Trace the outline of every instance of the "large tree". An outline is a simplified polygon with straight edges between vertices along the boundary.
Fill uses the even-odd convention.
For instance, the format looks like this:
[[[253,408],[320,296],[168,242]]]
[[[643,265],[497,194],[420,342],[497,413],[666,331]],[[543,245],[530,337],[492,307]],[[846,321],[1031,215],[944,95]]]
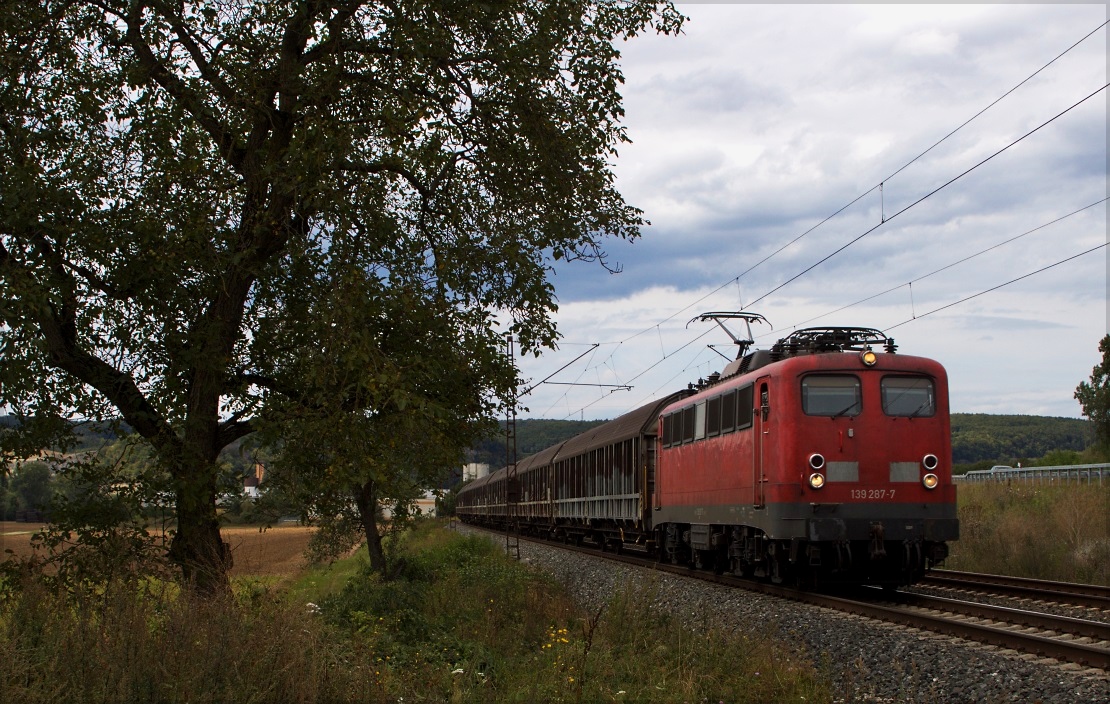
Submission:
[[[1077,386],[1074,396],[1079,402],[1083,413],[1094,425],[1096,442],[1102,451],[1110,449],[1110,333],[1101,339],[1098,348],[1102,356],[1101,360],[1092,370],[1089,382],[1082,382]]]
[[[605,237],[634,238],[644,220],[615,190],[610,165],[623,134],[617,41],[649,28],[675,33],[682,19],[669,3],[624,1],[382,2],[307,0],[169,2],[129,0],[2,0],[0,10],[0,401],[25,419],[120,417],[149,441],[172,478],[178,527],[169,554],[198,589],[226,590],[230,553],[220,536],[215,506],[217,452],[265,421],[275,425],[324,408],[375,418],[418,406],[424,387],[394,385],[408,352],[378,343],[390,336],[391,322],[413,317],[449,338],[490,348],[500,331],[491,311],[501,315],[527,352],[555,343],[555,300],[548,274],[552,258],[602,259]],[[469,391],[471,409],[512,387],[516,374],[482,363]],[[343,313],[319,305],[331,297]]]

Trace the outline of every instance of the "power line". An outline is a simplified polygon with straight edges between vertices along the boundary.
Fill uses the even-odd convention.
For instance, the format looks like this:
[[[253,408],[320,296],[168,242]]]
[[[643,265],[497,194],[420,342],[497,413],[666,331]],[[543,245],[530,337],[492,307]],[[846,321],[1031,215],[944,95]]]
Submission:
[[[738,284],[741,278],[760,266],[850,207],[877,189],[882,189],[885,182],[890,180],[954,135],[984,113],[1021,87],[1108,24],[1109,20],[1090,32],[990,103],[932,145],[900,167],[879,183],[858,196],[850,202],[777,249],[736,276],[731,278],[696,300],[666,317],[654,325],[648,327],[616,343],[614,349],[609,354],[595,369],[608,365],[625,342],[629,342],[642,335],[654,329],[658,331],[663,324],[673,319],[716,294],[734,282]],[[920,198],[912,203],[904,207],[889,217],[883,217],[882,221],[788,280],[764,294],[747,305],[741,308],[745,310],[776,292],[782,288],[808,273],[821,264],[830,259],[873,232],[884,224],[919,204],[978,168],[1070,111],[1106,89],[1110,84],[1106,84],[1089,95],[1009,144]],[[663,356],[631,379],[629,383],[641,377],[674,355],[708,334],[712,329],[694,338],[670,353],[663,350]],[[583,411],[597,403],[608,396],[604,396],[580,408],[576,413]],[[884,294],[880,293],[840,309],[835,312]],[[949,265],[945,269],[978,255],[977,254]],[[1016,239],[1041,228],[1036,228],[1011,239]],[[1048,267],[1059,265],[1071,259],[1069,258]],[[1076,213],[1071,213],[1060,218],[1054,222],[1067,217]],[[925,276],[930,276],[944,269],[940,269]],[[888,293],[902,286],[898,286],[883,293]],[[1026,277],[1020,277],[1008,283],[1012,283]],[[1013,240],[1009,240],[994,247],[1001,246]],[[1045,227],[1053,223],[1049,222],[1040,227]],[[568,398],[565,393],[561,400]],[[982,295],[985,291],[975,295]],[[930,311],[927,315],[937,311]]]
[[[1085,41],[1108,24],[1109,19],[1084,36],[973,115],[932,145],[911,159],[881,181],[814,225],[739,274],[733,277],[691,303],[669,315],[654,325],[632,335],[620,342],[627,342],[673,319],[714,295],[727,286],[739,281],[744,276],[797,242],[877,189],[951,137]],[[744,309],[750,308],[753,303],[749,303]]]
[[[903,284],[898,285],[822,314],[787,327],[794,328],[829,316],[890,293],[923,280],[1020,239],[1087,210],[1102,203],[1106,203],[1110,198],[1104,198],[1066,214],[1029,230],[946,265]]]
[[[1085,251],[1023,275],[959,300],[906,320],[892,326],[885,328],[884,332],[889,331],[913,321],[957,305],[1035,275],[1103,248],[1107,247],[1107,243],[1103,243]]]
[[[1072,45],[1036,71],[1024,79],[998,98],[985,107],[920,154],[912,159],[889,176],[882,181],[888,181],[909,166],[938,146],[965,126],[978,117],[1040,73],[1109,23],[1109,19]]]
[[[921,203],[993,159],[1041,129],[1110,87],[1108,83],[1023,135],[966,170],[883,220],[784,282],[765,293],[748,304],[748,308],[788,285],[861,240],[895,218]]]

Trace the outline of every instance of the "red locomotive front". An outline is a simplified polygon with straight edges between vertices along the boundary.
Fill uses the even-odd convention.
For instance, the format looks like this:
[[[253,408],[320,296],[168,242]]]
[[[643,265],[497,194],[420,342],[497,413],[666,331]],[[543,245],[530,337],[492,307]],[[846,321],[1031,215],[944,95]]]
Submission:
[[[747,355],[727,368],[721,380],[662,410],[653,515],[657,544],[664,557],[742,574],[766,575],[778,581],[791,577],[804,581],[907,584],[947,555],[946,541],[958,537],[954,487],[952,483],[947,378],[944,368],[933,360],[895,354],[893,343],[873,329],[821,328],[798,331],[769,350]]]

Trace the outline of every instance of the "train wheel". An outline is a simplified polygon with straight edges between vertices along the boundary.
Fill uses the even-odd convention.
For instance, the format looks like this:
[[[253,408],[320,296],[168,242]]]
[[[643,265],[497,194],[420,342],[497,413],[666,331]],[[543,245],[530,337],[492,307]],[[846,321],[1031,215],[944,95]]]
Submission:
[[[818,575],[816,571],[800,565],[796,567],[794,578],[797,588],[804,590],[816,590],[819,585]]]

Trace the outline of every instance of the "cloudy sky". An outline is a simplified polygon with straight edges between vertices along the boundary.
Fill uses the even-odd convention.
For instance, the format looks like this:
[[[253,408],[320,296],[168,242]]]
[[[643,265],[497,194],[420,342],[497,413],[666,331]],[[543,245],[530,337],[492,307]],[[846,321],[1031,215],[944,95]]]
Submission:
[[[1080,416],[1073,392],[1098,361],[1097,341],[1107,332],[1107,90],[1107,68],[1107,5],[765,5],[679,4],[689,19],[682,37],[638,37],[622,46],[629,145],[624,145],[614,166],[622,192],[652,223],[636,243],[609,242],[608,254],[619,275],[583,262],[558,267],[554,280],[560,304],[561,349],[538,360],[522,360],[523,373],[535,383],[586,353],[527,396],[521,417],[608,419],[722,368],[726,362],[709,344],[732,357],[728,338],[710,323],[687,322],[703,311],[745,309],[763,314],[775,328],[755,327],[757,346],[766,346],[798,327],[839,324],[880,328],[896,339],[900,352],[936,358],[949,369],[952,411]],[[571,384],[631,385],[631,391]]]

